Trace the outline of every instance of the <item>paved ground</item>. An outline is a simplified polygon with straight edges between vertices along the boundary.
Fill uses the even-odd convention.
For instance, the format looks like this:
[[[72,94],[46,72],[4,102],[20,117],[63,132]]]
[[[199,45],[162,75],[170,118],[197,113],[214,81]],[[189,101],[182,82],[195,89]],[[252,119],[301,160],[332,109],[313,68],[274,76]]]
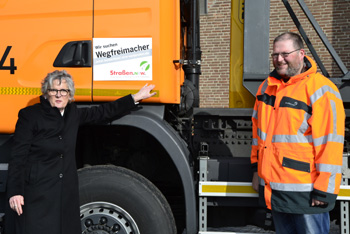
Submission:
[[[212,228],[207,231],[215,231],[228,232],[232,232],[249,233],[268,233],[273,234],[276,232],[272,231],[267,231],[258,227],[254,226],[248,226],[250,225],[243,227],[231,227],[216,229]],[[328,234],[341,234],[340,231],[340,227],[333,222],[331,224],[330,233]]]

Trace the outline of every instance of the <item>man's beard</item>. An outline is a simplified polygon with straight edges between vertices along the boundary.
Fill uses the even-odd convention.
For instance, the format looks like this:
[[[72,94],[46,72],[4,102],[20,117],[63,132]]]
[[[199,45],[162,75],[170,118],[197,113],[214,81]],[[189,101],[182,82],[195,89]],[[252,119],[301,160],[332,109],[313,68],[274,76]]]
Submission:
[[[276,69],[277,73],[283,77],[287,77],[289,78],[294,76],[300,73],[297,73],[302,70],[301,68],[303,64],[301,63],[296,65],[300,65],[298,67],[294,66],[289,63],[287,63],[288,67],[285,73],[286,74],[280,74],[278,66]]]

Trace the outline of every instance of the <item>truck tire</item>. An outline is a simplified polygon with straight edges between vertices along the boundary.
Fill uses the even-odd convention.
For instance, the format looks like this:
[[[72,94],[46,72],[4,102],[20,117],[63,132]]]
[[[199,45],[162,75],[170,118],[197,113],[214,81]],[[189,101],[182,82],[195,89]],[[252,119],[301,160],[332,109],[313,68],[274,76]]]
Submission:
[[[80,209],[82,234],[94,233],[147,234],[176,234],[176,227],[173,215],[169,205],[167,201],[160,191],[148,180],[142,176],[130,170],[121,167],[111,166],[93,166],[91,167],[82,169],[78,171],[79,177]]]

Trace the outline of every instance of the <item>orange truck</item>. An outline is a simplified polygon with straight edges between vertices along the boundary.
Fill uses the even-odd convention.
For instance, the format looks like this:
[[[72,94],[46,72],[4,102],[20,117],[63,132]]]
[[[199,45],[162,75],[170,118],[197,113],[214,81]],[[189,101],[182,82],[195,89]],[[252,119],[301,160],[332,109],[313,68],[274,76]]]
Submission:
[[[41,94],[41,80],[51,71],[65,69],[73,76],[76,88],[75,101],[78,105],[84,107],[114,100],[127,94],[134,93],[147,83],[154,84],[157,95],[143,102],[128,115],[107,123],[80,127],[76,155],[79,177],[82,233],[184,234],[207,233],[210,227],[255,225],[269,228],[269,213],[257,205],[257,195],[250,186],[252,174],[250,169],[251,117],[254,95],[259,85],[269,72],[269,0],[232,0],[231,89],[231,108],[223,109],[209,108],[199,108],[199,79],[201,72],[201,59],[199,21],[199,0],[138,0],[126,1],[104,0],[49,1],[39,0],[1,0],[0,6],[0,107],[2,111],[0,125],[0,234],[11,234],[13,217],[5,211],[9,209],[6,194],[7,171],[12,139],[19,109],[38,102]],[[344,102],[350,102],[349,86],[350,74],[336,55],[336,61],[342,69],[344,76],[333,79],[342,93]],[[340,200],[332,218],[340,220],[339,208],[346,207],[346,202]],[[348,154],[349,133],[346,132],[344,155]],[[348,198],[345,186],[340,197]],[[282,1],[287,8],[289,1]],[[300,0],[302,8],[307,6]],[[328,41],[324,44],[332,49]],[[345,172],[348,167],[345,159]]]

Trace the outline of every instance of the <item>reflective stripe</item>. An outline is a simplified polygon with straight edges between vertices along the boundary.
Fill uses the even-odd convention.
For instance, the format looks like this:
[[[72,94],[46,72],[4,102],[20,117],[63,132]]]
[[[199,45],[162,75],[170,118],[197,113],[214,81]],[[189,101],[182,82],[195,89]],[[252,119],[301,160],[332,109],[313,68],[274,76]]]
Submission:
[[[264,94],[268,86],[268,84],[267,79],[266,79],[263,84],[261,90],[261,94]]]
[[[311,135],[303,136],[305,135],[300,134],[298,135],[274,135],[272,138],[272,142],[275,143],[312,143],[313,140]]]
[[[258,177],[259,185],[264,186],[265,186],[265,182],[264,179],[263,179],[260,177]]]
[[[258,113],[255,109],[254,111],[253,109],[252,118],[258,119]]]
[[[310,98],[311,103],[312,105],[327,92],[329,92],[333,94],[338,98],[341,100],[341,97],[339,92],[333,90],[330,86],[326,85],[324,86],[323,86],[314,93]]]
[[[344,136],[342,135],[338,135],[337,128],[337,120],[336,103],[332,100],[331,99],[330,104],[332,109],[333,117],[333,134],[329,134],[325,136],[324,136],[314,139],[314,146],[318,146],[324,144],[325,144],[328,142],[333,142],[344,143]]]
[[[0,163],[0,171],[4,171],[8,170],[8,163]]]
[[[257,146],[258,144],[258,139],[257,138],[253,138],[252,140],[252,144],[253,146]]]
[[[262,132],[260,128],[258,128],[257,131],[259,137],[264,141],[266,140],[267,134],[263,132]]]
[[[336,107],[336,103],[332,100],[331,99],[330,104],[332,109],[333,117],[333,133],[335,134],[339,133],[337,131],[337,116]]]
[[[252,117],[253,118],[257,119],[258,117],[258,112],[255,110],[253,110]],[[258,139],[257,138],[253,138],[252,141],[252,145],[257,146],[258,144]],[[257,129],[257,135],[259,131]]]
[[[321,172],[329,172],[333,174],[341,173],[341,167],[340,165],[336,165],[326,164],[317,163],[316,165],[316,169]]]
[[[341,166],[337,165],[326,164],[322,164],[318,163],[317,165],[316,163],[316,170],[320,172],[326,172],[331,173],[329,180],[327,191],[329,193],[334,193],[335,189],[336,178],[336,174],[340,174],[341,172]]]
[[[309,127],[308,120],[311,116],[309,113],[305,113],[304,115],[304,119],[298,131],[298,133],[303,134],[304,134]]]
[[[318,146],[324,144],[325,144],[329,141],[341,143],[345,142],[344,141],[344,137],[341,135],[337,135],[337,118],[336,105],[335,103],[332,99],[330,104],[332,109],[333,115],[333,134],[330,134],[314,139],[314,146]],[[310,97],[311,103],[312,104],[314,103],[320,98],[327,92],[329,92],[333,94],[338,98],[341,100],[341,97],[339,92],[335,91],[329,86],[325,85],[326,86],[323,86],[319,89]]]
[[[304,192],[309,192],[313,190],[313,184],[298,184],[280,183],[270,182],[270,185],[272,189],[280,191],[287,191]]]
[[[344,141],[344,137],[340,135],[330,134],[329,135],[313,139],[311,135],[309,135],[305,136],[300,134],[301,135],[274,135],[272,138],[272,142],[275,143],[314,143],[314,146],[318,146],[324,144],[328,142],[334,142],[343,143]]]
[[[334,134],[330,134],[325,136],[324,136],[317,138],[316,138],[313,140],[314,144],[314,146],[318,146],[324,144],[326,144],[328,142],[333,142],[342,143],[343,145],[344,140],[344,136]]]
[[[308,120],[311,116],[307,113],[305,113],[303,122],[302,123],[298,131],[298,135],[274,135],[272,139],[272,142],[286,143],[314,143],[314,146],[318,146],[324,144],[328,142],[334,142],[343,143],[344,141],[344,136],[335,134],[337,133],[337,126],[336,105],[335,103],[332,99],[330,104],[332,109],[333,117],[333,130],[334,134],[328,134],[328,135],[313,139],[311,135],[304,136],[305,131],[307,130],[309,126],[307,122]]]
[[[304,118],[301,125],[298,130],[297,135],[274,135],[272,138],[272,142],[287,143],[312,143],[313,141],[312,136],[310,135],[305,136],[304,134],[309,127],[308,120],[311,116],[307,111],[304,115]]]

